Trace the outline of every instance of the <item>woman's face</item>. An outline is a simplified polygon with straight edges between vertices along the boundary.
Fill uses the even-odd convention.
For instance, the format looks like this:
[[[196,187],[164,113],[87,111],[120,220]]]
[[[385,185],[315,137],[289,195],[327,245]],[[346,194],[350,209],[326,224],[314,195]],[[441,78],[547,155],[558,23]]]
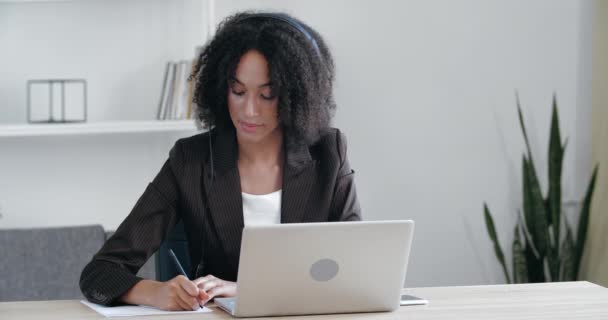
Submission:
[[[261,142],[272,134],[281,134],[278,119],[278,97],[270,82],[268,64],[264,56],[258,51],[254,50],[250,50],[242,56],[237,67],[234,78],[230,79],[228,85],[228,106],[231,119],[235,128],[240,142]]]

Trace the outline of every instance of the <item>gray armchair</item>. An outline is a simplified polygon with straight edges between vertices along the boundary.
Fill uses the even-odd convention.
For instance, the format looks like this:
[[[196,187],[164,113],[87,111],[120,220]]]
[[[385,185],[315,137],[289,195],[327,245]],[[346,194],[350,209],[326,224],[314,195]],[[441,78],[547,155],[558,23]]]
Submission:
[[[88,226],[66,227],[33,229],[8,229],[0,230],[0,301],[66,299],[83,299],[78,286],[78,282],[81,271],[103,244],[105,240],[105,234],[101,225]]]
[[[81,272],[92,257],[101,247],[111,232],[106,233],[101,225],[29,229],[0,229],[0,301],[56,300],[61,299],[84,299],[78,285]],[[150,258],[137,275],[154,280],[155,274],[154,258]]]

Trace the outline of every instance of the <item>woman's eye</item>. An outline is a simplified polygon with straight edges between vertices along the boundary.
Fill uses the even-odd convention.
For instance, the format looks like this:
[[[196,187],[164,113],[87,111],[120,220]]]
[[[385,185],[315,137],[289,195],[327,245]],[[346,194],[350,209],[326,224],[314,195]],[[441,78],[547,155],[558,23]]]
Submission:
[[[262,98],[266,100],[272,100],[276,97],[275,96],[271,96],[261,95]]]
[[[232,90],[232,93],[238,96],[242,96],[244,93],[244,91],[238,91]]]

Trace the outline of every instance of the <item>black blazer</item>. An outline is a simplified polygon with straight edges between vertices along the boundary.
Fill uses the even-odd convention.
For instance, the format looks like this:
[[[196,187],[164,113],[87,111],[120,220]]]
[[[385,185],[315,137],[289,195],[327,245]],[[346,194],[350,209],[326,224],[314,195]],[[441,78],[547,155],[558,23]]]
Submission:
[[[242,230],[244,226],[240,180],[237,164],[238,152],[234,131],[213,131],[178,140],[170,152],[169,157],[158,174],[148,186],[130,213],[82,272],[80,280],[80,287],[85,297],[92,302],[108,305],[118,303],[117,299],[141,279],[135,275],[141,267],[158,248],[164,239],[180,219],[184,220],[185,231],[189,246],[189,252],[193,266],[189,273],[192,278],[210,274],[229,281],[236,281],[238,268]],[[344,135],[338,129],[328,129],[315,144],[286,151],[282,188],[281,223],[361,220],[360,209],[355,191],[354,172],[349,165],[346,154],[346,143]]]

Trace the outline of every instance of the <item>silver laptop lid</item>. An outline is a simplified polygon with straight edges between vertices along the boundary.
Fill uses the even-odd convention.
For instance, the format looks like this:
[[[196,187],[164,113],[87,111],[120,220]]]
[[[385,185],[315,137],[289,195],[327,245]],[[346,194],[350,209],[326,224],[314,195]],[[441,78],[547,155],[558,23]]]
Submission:
[[[287,224],[251,227],[246,227],[243,232],[237,285],[238,293],[234,316],[265,316],[384,311],[394,310],[399,306],[400,292],[403,286],[413,234],[414,224],[412,220],[397,221],[376,221]]]

